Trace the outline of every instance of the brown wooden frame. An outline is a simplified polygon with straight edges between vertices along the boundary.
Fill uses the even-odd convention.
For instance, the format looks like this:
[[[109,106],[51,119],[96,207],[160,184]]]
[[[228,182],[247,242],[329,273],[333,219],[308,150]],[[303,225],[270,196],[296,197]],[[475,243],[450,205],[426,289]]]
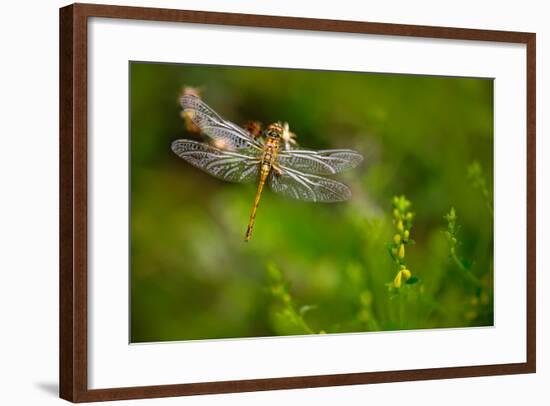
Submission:
[[[536,38],[535,33],[513,32],[345,21],[163,9],[83,4],[75,4],[60,9],[60,280],[60,397],[73,402],[100,401],[283,389],[345,385],[510,374],[533,373],[536,369],[536,284],[535,264],[536,250],[536,191],[535,168],[536,86],[535,82]],[[263,27],[417,37],[518,43],[527,45],[527,96],[526,100],[527,122],[527,253],[527,312],[526,347],[527,361],[522,363],[343,374],[216,382],[101,389],[89,389],[87,382],[87,118],[87,22],[89,17],[97,17],[257,27]]]

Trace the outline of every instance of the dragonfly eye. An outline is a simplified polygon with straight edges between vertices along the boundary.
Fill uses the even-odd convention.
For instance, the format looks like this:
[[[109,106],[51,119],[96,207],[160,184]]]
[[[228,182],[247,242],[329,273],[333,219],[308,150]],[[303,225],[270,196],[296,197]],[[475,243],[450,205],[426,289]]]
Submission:
[[[266,135],[269,137],[277,138],[281,138],[283,131],[283,129],[280,124],[276,123],[268,126],[266,130]]]

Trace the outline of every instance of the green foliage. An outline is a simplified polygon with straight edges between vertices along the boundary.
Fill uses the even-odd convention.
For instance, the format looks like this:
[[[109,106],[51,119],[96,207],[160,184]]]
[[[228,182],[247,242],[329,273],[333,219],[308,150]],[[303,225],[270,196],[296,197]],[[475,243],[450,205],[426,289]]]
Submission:
[[[478,161],[473,161],[468,167],[468,177],[471,183],[473,188],[480,192],[492,217],[493,215],[493,209],[492,198],[488,190],[487,181],[482,168]]]
[[[360,309],[357,315],[358,320],[363,324],[366,331],[377,331],[381,330],[380,324],[377,320],[374,309],[373,304],[374,298],[372,292],[368,290],[363,290],[359,297]]]
[[[469,305],[470,309],[465,312],[465,318],[471,321],[479,317],[479,312],[485,317],[492,317],[492,285],[488,286],[472,273],[472,269],[473,263],[464,259],[459,258],[457,252],[457,248],[460,244],[457,234],[458,232],[457,217],[455,209],[451,208],[450,212],[443,217],[447,220],[447,229],[445,232],[449,245],[450,254],[448,254],[458,270],[461,277],[475,289],[474,295],[470,298]],[[491,297],[491,303],[489,306],[489,297]],[[476,184],[472,185],[477,188]]]
[[[407,267],[405,259],[406,253],[405,247],[414,243],[410,235],[413,222],[414,214],[409,210],[411,203],[403,195],[399,197],[395,196],[392,201],[393,209],[393,223],[395,227],[395,233],[392,242],[388,244],[388,250],[391,257],[397,266],[397,274],[392,283],[388,283],[389,289],[400,289],[403,282],[410,284],[416,283],[418,279],[412,277],[412,273]]]
[[[297,309],[292,299],[288,284],[283,278],[281,271],[273,263],[269,263],[266,268],[267,270],[269,290],[272,296],[278,304],[277,308],[274,313],[275,317],[279,318],[278,323],[283,331],[288,334],[313,334],[314,332],[304,319],[306,313],[316,308],[316,306],[308,305],[304,305]]]
[[[130,87],[131,209],[130,227],[131,341],[136,342],[319,333],[332,333],[427,328],[492,325],[493,235],[491,176],[480,168],[493,168],[493,80],[461,78],[166,64],[132,63]],[[261,201],[251,242],[244,244],[243,238],[257,186],[223,182],[187,164],[169,150],[175,138],[201,138],[186,129],[181,117],[178,97],[183,85],[200,87],[204,100],[222,115],[240,126],[250,120],[287,121],[304,148],[354,148],[365,156],[364,165],[334,178],[349,184],[354,196],[348,203],[314,204],[286,199],[266,189]],[[454,220],[455,256],[468,272],[461,268],[451,254],[449,220],[442,219],[452,206],[461,218]],[[393,285],[402,265],[412,274],[401,273],[401,288],[387,288],[389,280]],[[474,160],[480,169],[466,170]],[[479,280],[480,287],[470,281],[468,274]],[[401,228],[394,208],[404,224]]]
[[[408,269],[406,262],[406,246],[415,244],[411,237],[411,231],[413,224],[414,213],[410,211],[411,202],[402,195],[400,196],[394,196],[392,200],[392,212],[395,231],[392,242],[388,244],[388,250],[390,255],[396,266],[396,274],[392,282],[386,284],[392,302],[392,306],[397,308],[393,313],[398,315],[395,323],[398,329],[407,328],[409,316],[404,313],[413,309],[414,313],[418,311],[417,307],[421,302],[418,297],[423,293],[419,283],[419,279]]]
[[[447,229],[445,232],[445,234],[449,243],[450,251],[450,257],[461,271],[465,273],[464,275],[468,275],[468,279],[475,285],[479,285],[479,281],[470,273],[471,267],[471,262],[459,258],[457,254],[457,248],[459,244],[457,237],[458,228],[456,223],[457,219],[455,209],[451,208],[450,212],[443,217],[447,220]]]

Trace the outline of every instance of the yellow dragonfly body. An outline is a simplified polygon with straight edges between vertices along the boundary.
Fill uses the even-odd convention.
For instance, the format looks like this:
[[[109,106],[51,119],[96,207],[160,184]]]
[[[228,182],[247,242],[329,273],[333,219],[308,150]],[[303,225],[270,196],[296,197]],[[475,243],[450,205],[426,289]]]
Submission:
[[[316,202],[337,202],[351,199],[351,191],[346,185],[320,175],[331,175],[356,166],[364,159],[358,152],[347,149],[318,150],[292,149],[284,141],[285,132],[289,128],[277,122],[266,127],[262,137],[255,137],[245,130],[229,121],[223,119],[198,97],[193,95],[185,95],[180,99],[184,111],[193,122],[209,139],[209,143],[183,139],[172,142],[172,151],[191,164],[212,175],[226,181],[235,182],[258,182],[258,187],[244,241],[250,240],[257,210],[264,186],[268,183],[273,191],[295,199]]]

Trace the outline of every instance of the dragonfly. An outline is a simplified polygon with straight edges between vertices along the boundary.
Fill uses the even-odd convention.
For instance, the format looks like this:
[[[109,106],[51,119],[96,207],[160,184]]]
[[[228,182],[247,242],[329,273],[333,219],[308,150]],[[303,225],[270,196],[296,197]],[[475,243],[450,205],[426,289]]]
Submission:
[[[245,236],[245,241],[250,241],[257,211],[265,184],[269,184],[271,190],[282,195],[299,200],[313,202],[341,202],[351,199],[351,191],[347,185],[324,176],[331,175],[356,167],[364,160],[361,154],[351,149],[335,149],[317,150],[285,148],[283,137],[289,128],[278,121],[267,126],[260,137],[256,137],[246,130],[223,118],[196,95],[187,94],[180,98],[183,111],[202,132],[206,136],[207,142],[184,139],[175,140],[171,145],[172,151],[190,164],[221,180],[238,183],[257,182],[257,189]]]

